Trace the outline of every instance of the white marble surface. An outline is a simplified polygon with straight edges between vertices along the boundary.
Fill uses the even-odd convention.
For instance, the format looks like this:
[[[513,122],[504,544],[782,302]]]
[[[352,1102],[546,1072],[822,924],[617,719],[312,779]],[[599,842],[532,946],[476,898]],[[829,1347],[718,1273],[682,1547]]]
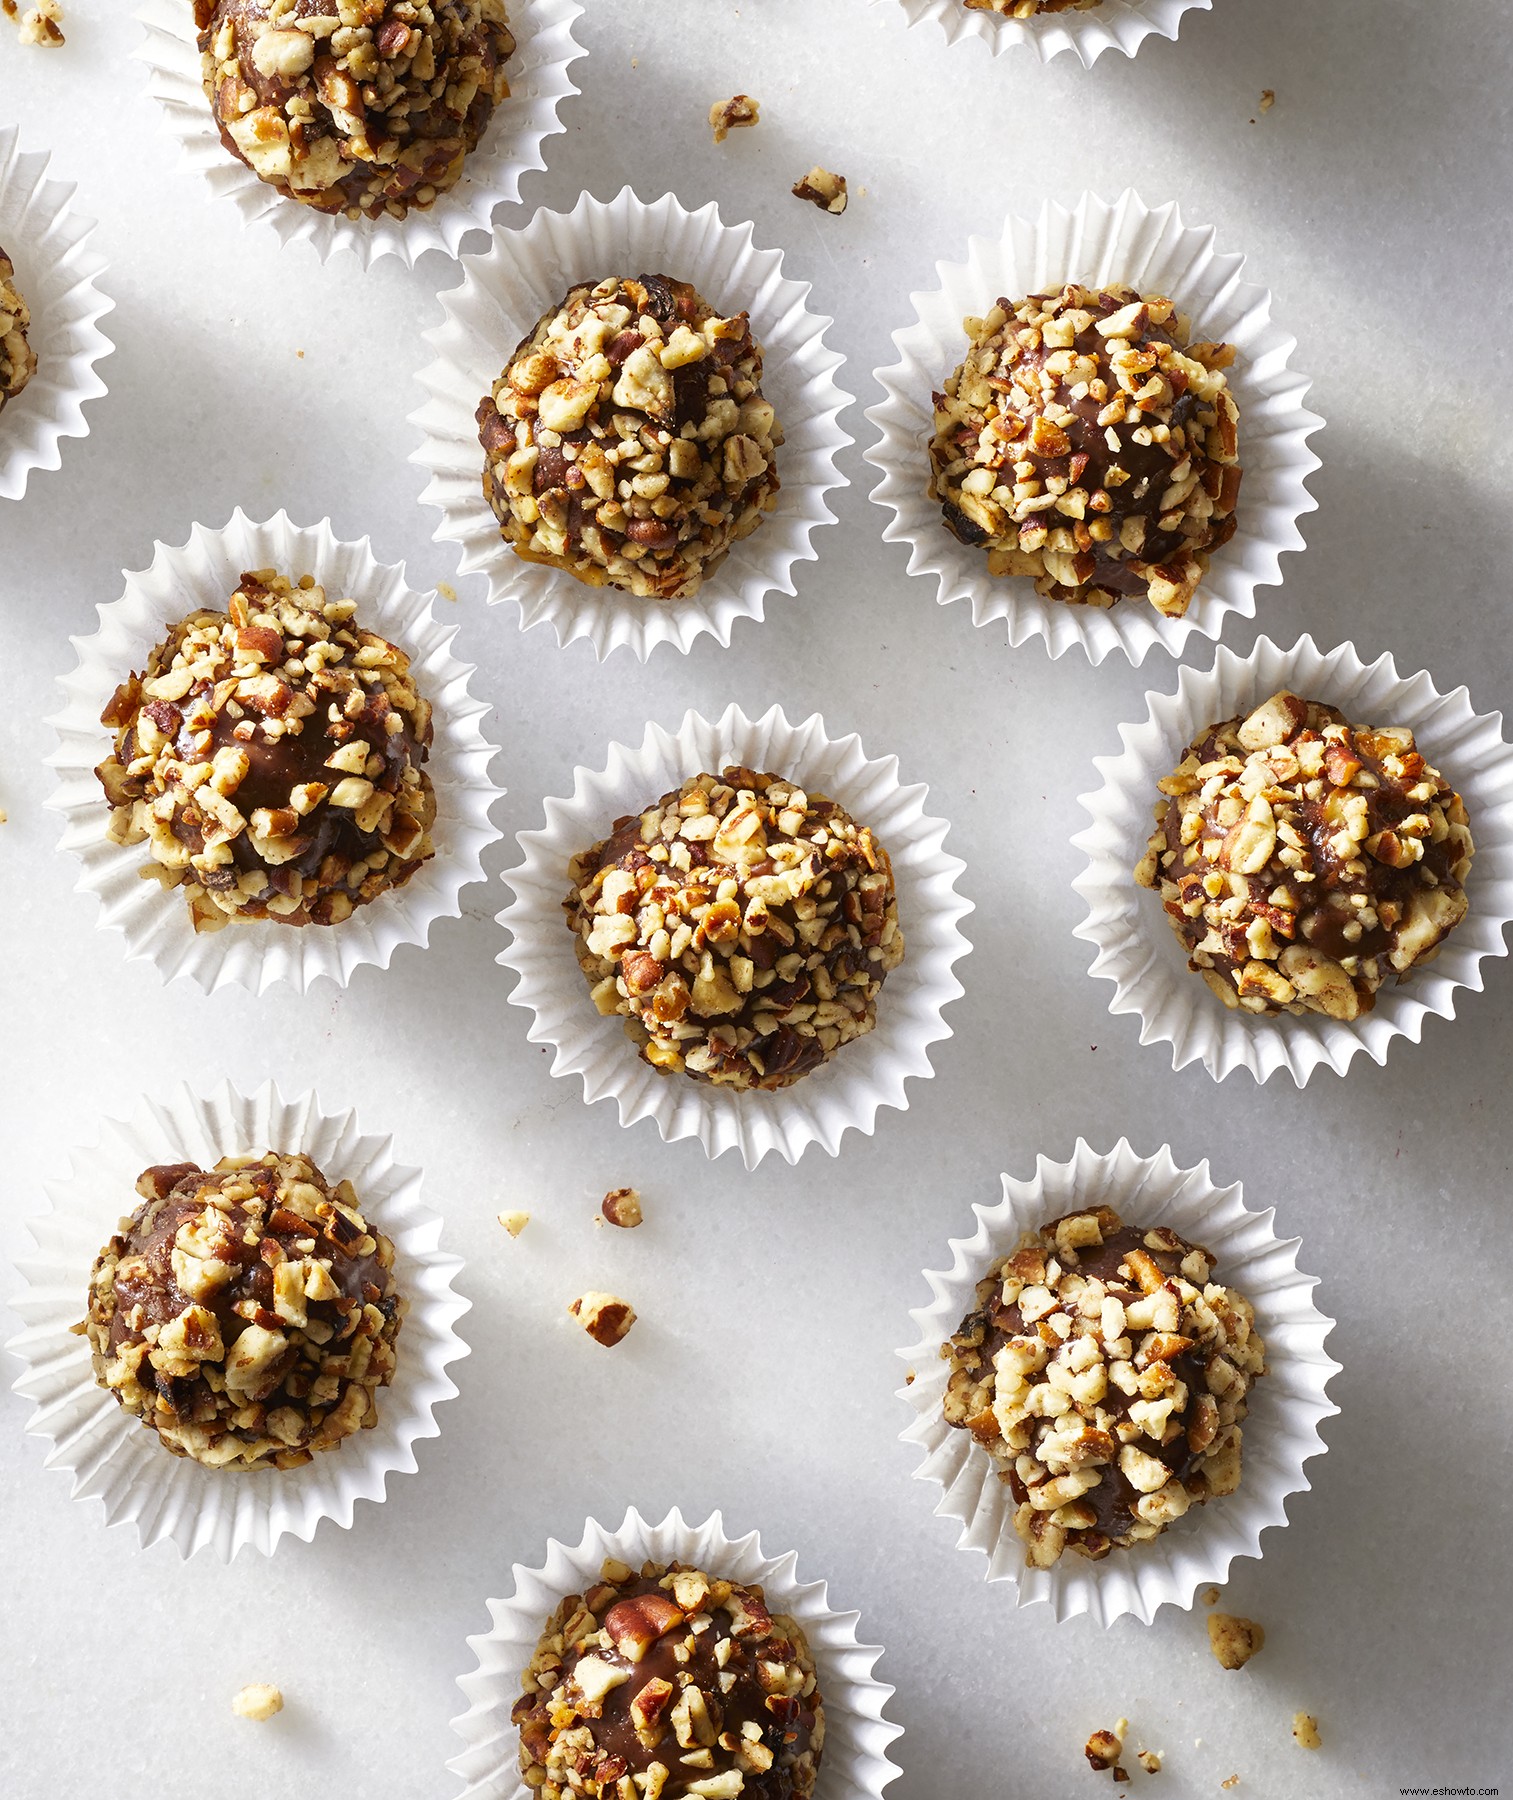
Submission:
[[[1094,756],[1173,670],[1015,652],[905,579],[853,449],[840,514],[791,599],[722,650],[598,666],[459,586],[460,643],[496,703],[510,835],[609,741],[694,706],[815,708],[930,785],[979,910],[937,1076],[836,1160],[743,1170],[617,1123],[549,1074],[494,962],[506,840],[461,921],[340,993],[204,996],[121,959],[56,847],[41,724],[77,633],[153,546],[242,506],[331,519],[430,585],[454,573],[419,509],[407,415],[446,263],[360,274],[243,229],[181,172],[130,53],[140,34],[122,6],[72,0],[66,50],[23,52],[0,22],[0,106],[101,220],[116,345],[90,437],[0,514],[0,907],[4,1008],[2,1248],[13,1254],[43,1179],[102,1115],[183,1078],[308,1086],[395,1137],[467,1263],[472,1355],[420,1468],[354,1526],[229,1567],[137,1552],[46,1471],[15,1396],[0,1399],[1,1791],[7,1796],[446,1796],[465,1635],[550,1533],[577,1538],[585,1514],[721,1507],[862,1611],[905,1726],[897,1800],[1091,1792],[1080,1744],[1122,1713],[1167,1760],[1155,1793],[1287,1796],[1388,1795],[1413,1782],[1494,1789],[1513,1780],[1507,1707],[1510,979],[1506,963],[1419,1047],[1306,1089],[1172,1073],[1086,975],[1069,837]],[[583,184],[715,197],[814,283],[863,405],[908,291],[1007,208],[1131,184],[1221,228],[1296,334],[1326,429],[1308,547],[1262,604],[1265,629],[1388,649],[1494,710],[1513,697],[1506,572],[1513,549],[1503,296],[1509,271],[1509,41],[1499,0],[1220,0],[1171,43],[1085,71],[955,49],[860,0],[589,0],[583,89],[527,202],[569,205]],[[1303,1238],[1345,1369],[1316,1482],[1224,1601],[1266,1623],[1268,1648],[1243,1676],[1219,1671],[1197,1615],[1099,1630],[1011,1608],[910,1479],[893,1349],[973,1200],[1082,1135],[1205,1157]],[[611,1355],[564,1317],[572,1293],[602,1283],[633,1298],[643,1322]],[[854,201],[842,220],[799,205],[786,189],[816,159],[849,175]],[[597,1197],[623,1182],[643,1188],[649,1223],[625,1238],[591,1228]],[[763,124],[713,148],[704,110],[737,87],[761,98]],[[278,1682],[289,1706],[265,1727],[233,1720],[229,1696],[249,1680]],[[1296,1708],[1318,1714],[1325,1748],[1308,1756],[1289,1737]],[[493,1219],[518,1206],[535,1216],[517,1243]]]

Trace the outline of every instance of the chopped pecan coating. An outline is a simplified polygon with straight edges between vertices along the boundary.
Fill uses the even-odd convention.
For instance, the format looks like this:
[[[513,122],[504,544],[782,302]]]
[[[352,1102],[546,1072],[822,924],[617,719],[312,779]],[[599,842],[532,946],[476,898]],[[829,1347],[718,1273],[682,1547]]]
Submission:
[[[520,1768],[527,1786],[546,1800],[672,1800],[809,1800],[823,1750],[825,1718],[813,1662],[801,1629],[791,1617],[770,1614],[762,1587],[736,1584],[682,1564],[644,1563],[640,1574],[611,1559],[585,1595],[568,1595],[547,1623],[511,1714],[520,1731]]]
[[[478,145],[496,106],[510,94],[504,66],[516,48],[502,0],[195,0],[203,83],[225,147],[279,193],[321,212],[402,218],[411,208],[425,208],[459,180],[467,154]]]
[[[391,1381],[405,1303],[395,1287],[393,1244],[366,1223],[349,1181],[331,1186],[307,1156],[269,1152],[260,1157],[225,1157],[209,1172],[191,1163],[148,1168],[136,1183],[143,1202],[102,1250],[92,1270],[87,1318],[77,1329],[90,1343],[96,1380],[174,1452],[212,1468],[296,1467],[377,1420],[377,1390]]]
[[[790,1085],[875,1025],[878,992],[905,952],[891,865],[885,850],[835,802],[774,775],[731,766],[720,777],[700,773],[640,814],[616,820],[613,834],[571,862],[572,889],[564,903],[577,954],[600,1013],[623,1015],[643,1057],[656,1068],[731,1087],[774,1089]]]
[[[13,263],[0,246],[0,410],[26,387],[37,367],[37,358],[28,341],[31,313],[15,284]]]
[[[1167,617],[1185,614],[1212,552],[1233,534],[1240,477],[1236,405],[1222,371],[1233,358],[1227,346],[1192,344],[1171,300],[1116,285],[1096,290],[1070,283],[1058,293],[1034,295],[1018,304],[1001,298],[984,318],[967,318],[968,354],[934,398],[930,495],[941,502],[946,527],[964,543],[986,548],[990,574],[1034,577],[1037,592],[1051,599],[1109,607],[1125,596],[1147,600]]]
[[[762,355],[745,314],[722,318],[687,283],[645,274],[576,286],[525,337],[476,413],[485,459],[482,488],[506,541],[522,559],[561,568],[591,586],[613,585],[643,599],[690,596],[775,504],[779,486],[775,457],[783,432],[761,391]]]
[[[1194,968],[1229,1007],[1265,1014],[1315,1012],[1349,1022],[1372,1009],[1377,991],[1394,972],[1400,980],[1429,958],[1468,909],[1464,886],[1475,850],[1462,800],[1417,751],[1411,730],[1350,725],[1337,710],[1282,691],[1247,716],[1213,725],[1191,746],[1174,775],[1161,780],[1156,827],[1134,877],[1157,892]]]
[[[146,671],[121,685],[101,719],[116,730],[116,751],[96,770],[112,808],[111,835],[120,843],[146,843],[163,884],[183,887],[196,931],[217,930],[234,918],[266,918],[292,925],[338,924],[364,903],[405,882],[434,852],[428,832],[436,814],[431,780],[422,767],[432,740],[431,707],[417,692],[403,651],[355,623],[355,601],[332,599],[306,575],[297,587],[271,569],[244,574],[225,614],[201,610],[178,624],[152,653]]]
[[[1110,1206],[1065,1216],[1027,1235],[977,1284],[976,1305],[941,1352],[951,1369],[944,1401],[946,1424],[966,1430],[985,1448],[1018,1505],[1013,1521],[1031,1567],[1050,1567],[1067,1548],[1093,1559],[1155,1536],[1196,1502],[1235,1491],[1240,1479],[1241,1429],[1249,1387],[1265,1370],[1264,1349],[1247,1300],[1212,1280],[1213,1257],[1168,1229],[1126,1226]]]

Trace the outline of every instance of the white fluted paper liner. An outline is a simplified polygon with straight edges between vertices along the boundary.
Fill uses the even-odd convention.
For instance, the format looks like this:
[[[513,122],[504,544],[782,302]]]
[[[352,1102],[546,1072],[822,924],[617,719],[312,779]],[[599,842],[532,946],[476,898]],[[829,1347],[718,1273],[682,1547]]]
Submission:
[[[1132,57],[1151,36],[1174,41],[1188,11],[1211,9],[1212,0],[1107,0],[1092,11],[1037,15],[1023,20],[966,8],[962,0],[873,0],[877,4],[901,7],[911,27],[925,23],[942,32],[950,45],[968,39],[980,40],[995,58],[1012,49],[1026,49],[1044,63],[1067,51],[1089,69],[1108,50]]]
[[[48,759],[60,778],[47,804],[65,816],[61,845],[81,859],[79,890],[97,894],[100,927],[122,932],[128,958],[152,960],[166,980],[186,975],[208,991],[236,983],[260,993],[282,980],[302,993],[320,976],[344,985],[361,964],[386,967],[400,945],[425,945],[435,920],[461,916],[461,890],[483,877],[482,852],[498,835],[488,815],[503,790],[488,774],[496,750],[480,729],[488,706],[469,691],[475,670],[451,651],[458,627],[441,623],[430,600],[409,590],[403,565],[378,564],[367,540],[338,541],[327,519],[312,527],[297,527],[282,510],[266,522],[251,521],[238,509],[222,530],[194,526],[184,546],[155,545],[151,567],[126,574],[121,598],[97,608],[101,625],[92,635],[72,639],[79,661],[62,683],[66,704],[51,720],[61,742]],[[381,894],[338,925],[291,927],[268,920],[232,920],[220,931],[195,934],[183,894],[142,875],[150,860],[144,845],[121,846],[107,836],[109,813],[94,770],[110,751],[112,736],[99,718],[116,687],[132,671],[140,671],[170,625],[202,605],[224,610],[243,571],[269,567],[294,580],[307,572],[332,595],[356,600],[358,622],[393,641],[408,654],[420,692],[432,703],[434,739],[426,766],[436,794],[435,853],[403,886]]]
[[[457,1680],[470,1707],[451,1724],[469,1747],[447,1764],[466,1783],[458,1800],[532,1800],[518,1773],[518,1733],[509,1716],[542,1631],[561,1600],[596,1583],[603,1560],[612,1557],[636,1569],[647,1560],[686,1562],[720,1578],[763,1585],[769,1610],[793,1617],[803,1630],[816,1665],[827,1726],[816,1792],[828,1800],[865,1800],[881,1794],[900,1772],[886,1752],[903,1730],[885,1717],[884,1708],[895,1690],[872,1674],[882,1648],[858,1642],[859,1613],[833,1611],[824,1581],[800,1582],[795,1553],[766,1556],[755,1531],[735,1539],[727,1537],[719,1511],[700,1524],[687,1524],[676,1508],[655,1525],[630,1508],[616,1531],[589,1520],[577,1546],[548,1540],[542,1565],[513,1564],[514,1591],[509,1598],[488,1600],[493,1628],[466,1641],[478,1660],[477,1668]]]
[[[1350,642],[1324,653],[1307,635],[1285,650],[1263,637],[1244,658],[1221,646],[1211,670],[1181,669],[1175,694],[1147,693],[1147,720],[1120,728],[1123,754],[1094,759],[1104,785],[1078,800],[1093,822],[1071,840],[1090,860],[1073,884],[1090,906],[1075,935],[1096,946],[1090,973],[1115,984],[1110,1013],[1139,1015],[1141,1043],[1170,1043],[1174,1070],[1200,1060],[1216,1081],[1243,1067],[1259,1082],[1284,1069],[1300,1088],[1320,1066],[1342,1075],[1360,1051],[1381,1064],[1397,1037],[1420,1041],[1427,1017],[1454,1018],[1457,991],[1483,989],[1482,960],[1507,953],[1503,932],[1513,916],[1513,749],[1502,737],[1502,714],[1478,715],[1464,686],[1441,695],[1425,672],[1403,677],[1388,654],[1366,664]],[[1353,723],[1412,727],[1423,755],[1464,798],[1476,850],[1467,884],[1469,910],[1430,962],[1378,990],[1372,1011],[1349,1023],[1314,1014],[1272,1017],[1230,1010],[1191,969],[1156,895],[1135,885],[1133,874],[1153,829],[1158,780],[1170,774],[1190,744],[1208,725],[1246,713],[1283,687],[1341,709]]]
[[[179,142],[183,164],[203,177],[214,196],[234,204],[245,223],[270,225],[282,243],[309,242],[322,262],[339,250],[351,250],[364,269],[387,254],[412,267],[424,251],[435,249],[454,258],[467,231],[489,228],[495,207],[519,200],[522,176],[545,168],[544,141],[564,129],[558,111],[565,100],[579,91],[569,72],[574,61],[587,53],[572,31],[584,8],[579,0],[508,0],[507,13],[518,48],[506,67],[511,93],[496,109],[479,145],[467,156],[460,180],[426,209],[412,209],[404,218],[352,219],[320,213],[265,184],[223,146],[201,80],[201,61],[192,7],[184,0],[145,0],[136,13],[147,35],[134,56],[148,66],[150,91],[161,104],[168,127]]]
[[[1323,1349],[1334,1323],[1313,1304],[1315,1278],[1302,1274],[1295,1263],[1301,1240],[1276,1237],[1273,1212],[1247,1209],[1241,1185],[1217,1186],[1206,1163],[1179,1169],[1167,1147],[1141,1158],[1122,1137],[1110,1152],[1100,1154],[1079,1137],[1071,1160],[1058,1164],[1040,1154],[1032,1180],[1002,1176],[1003,1198],[992,1207],[973,1203],[977,1227],[970,1237],[950,1240],[951,1268],[924,1272],[935,1298],[929,1306],[910,1311],[920,1339],[897,1353],[916,1373],[899,1393],[916,1414],[901,1438],[923,1450],[914,1476],[944,1489],[934,1512],[962,1524],[958,1546],[987,1556],[987,1579],[1011,1584],[1017,1606],[1047,1601],[1058,1621],[1084,1613],[1105,1627],[1129,1613],[1149,1624],[1162,1604],[1190,1607],[1200,1585],[1224,1582],[1235,1559],[1262,1556],[1261,1532],[1287,1524],[1286,1499],[1310,1487],[1304,1464],[1327,1449],[1318,1426],[1340,1409],[1327,1397],[1327,1383],[1341,1368]],[[966,1431],[946,1426],[942,1408],[949,1370],[939,1351],[975,1304],[975,1287],[994,1262],[1014,1250],[1023,1234],[1073,1210],[1111,1204],[1127,1223],[1168,1227],[1215,1254],[1215,1278],[1250,1299],[1266,1347],[1268,1372],[1253,1385],[1243,1429],[1242,1480],[1237,1492],[1194,1507],[1159,1536],[1094,1562],[1070,1552],[1049,1569],[1028,1569],[1013,1523],[1014,1499],[985,1452]]]
[[[1078,644],[1095,665],[1117,649],[1137,665],[1158,644],[1179,656],[1190,637],[1217,638],[1229,614],[1254,615],[1256,588],[1280,582],[1280,554],[1304,547],[1298,520],[1316,506],[1305,481],[1319,463],[1306,441],[1324,422],[1302,404],[1310,382],[1288,366],[1297,342],[1270,319],[1270,293],[1240,280],[1244,257],[1218,251],[1214,228],[1185,225],[1174,202],[1150,208],[1130,189],[1112,203],[1086,193],[1071,211],[1048,201],[1034,220],[1010,215],[1000,238],[970,238],[965,261],[937,264],[938,288],[910,296],[917,319],[893,334],[899,361],[876,373],[888,399],[866,412],[879,435],[864,456],[882,472],[871,497],[894,515],[883,537],[909,546],[908,573],[935,578],[940,604],[966,599],[976,626],[1003,620],[1012,646],[1039,635],[1053,659]],[[1145,600],[1124,600],[1107,609],[1044,599],[1028,577],[989,576],[985,552],[954,539],[928,492],[932,397],[965,354],[964,316],[985,314],[1000,296],[1015,300],[1074,281],[1095,285],[1117,282],[1170,297],[1190,319],[1194,338],[1228,341],[1238,352],[1227,376],[1239,409],[1239,451],[1243,472],[1235,536],[1216,551],[1184,618],[1164,618]]]
[[[114,348],[97,323],[115,305],[96,285],[107,264],[87,246],[95,224],[72,209],[73,184],[47,179],[48,156],[42,152],[22,153],[16,127],[0,128],[0,245],[15,265],[15,282],[32,315],[27,337],[38,364],[27,386],[0,411],[0,499],[21,499],[31,471],[60,468],[62,440],[89,434],[83,406],[108,391],[95,366]]]
[[[562,645],[586,637],[601,660],[622,645],[643,661],[662,642],[685,652],[706,632],[727,647],[738,618],[762,619],[769,594],[795,594],[794,564],[813,559],[812,533],[835,518],[824,496],[845,484],[836,457],[852,440],[837,421],[851,399],[834,378],[844,359],[823,341],[832,320],[809,309],[810,284],[784,278],[782,252],[755,248],[751,224],[726,225],[713,201],[691,213],[669,194],[647,204],[628,186],[609,202],[585,193],[570,213],[539,211],[524,228],[498,234],[487,254],[463,257],[463,284],[441,295],[445,320],[423,335],[437,357],[416,376],[428,399],[411,417],[424,439],[411,458],[429,473],[421,501],[442,514],[434,536],[461,546],[461,571],[486,575],[491,605],[507,598],[519,604],[521,629],[548,622]],[[592,588],[562,570],[523,561],[505,544],[481,487],[484,458],[474,414],[520,341],[575,283],[644,272],[664,273],[692,283],[710,305],[730,315],[746,310],[764,357],[763,392],[775,409],[786,439],[776,455],[781,487],[776,506],[690,598],[641,600],[612,587]]]
[[[613,1098],[625,1126],[650,1116],[666,1141],[696,1136],[713,1158],[735,1147],[749,1169],[773,1150],[793,1164],[813,1142],[834,1156],[848,1128],[871,1134],[881,1107],[907,1108],[906,1081],[932,1075],[928,1046],[952,1034],[943,1009],[964,991],[952,965],[970,948],[959,923],[973,908],[954,885],[966,866],[943,849],[947,824],[924,813],[927,787],[900,783],[896,756],[868,759],[856,734],[832,739],[818,714],[792,726],[778,706],[753,721],[732,704],[716,722],[690,711],[674,733],[652,724],[639,747],[612,744],[603,770],[576,769],[572,796],[545,800],[546,827],[517,835],[525,860],[504,876],[516,898],[497,917],[513,939],[497,960],[520,977],[509,1000],[534,1012],[528,1038],[554,1047],[552,1075],[582,1078],[586,1103]],[[693,775],[734,765],[783,774],[812,794],[825,793],[872,831],[892,859],[906,953],[877,995],[877,1025],[792,1086],[777,1092],[738,1092],[658,1071],[640,1058],[619,1017],[602,1017],[594,1007],[562,910],[571,858],[608,835],[616,818],[639,812]]]
[[[396,1162],[390,1137],[362,1133],[354,1112],[325,1113],[312,1093],[285,1101],[271,1080],[253,1095],[238,1094],[227,1082],[203,1097],[186,1085],[162,1100],[143,1099],[129,1118],[105,1120],[98,1141],[75,1153],[66,1174],[46,1183],[52,1211],[27,1222],[36,1249],[16,1264],[26,1285],[12,1303],[25,1326],[6,1346],[25,1365],[14,1390],[36,1403],[26,1429],[50,1441],[45,1466],[68,1472],[74,1498],[101,1502],[107,1526],[128,1525],[144,1548],[167,1539],[186,1557],[207,1546],[224,1562],[248,1547],[270,1554],[286,1534],[308,1542],[323,1518],[349,1529],[358,1500],[383,1501],[389,1474],[417,1470],[415,1443],[438,1434],[434,1408],[458,1392],[447,1366],[469,1352],[454,1326],[471,1304],[451,1286],[462,1260],[440,1249],[441,1219],[420,1203],[421,1172]],[[378,1393],[378,1422],[293,1470],[220,1471],[174,1455],[94,1381],[88,1341],[69,1329],[85,1316],[93,1259],[137,1203],[135,1179],[148,1166],[191,1159],[208,1168],[222,1156],[270,1149],[307,1153],[331,1182],[351,1179],[365,1216],[395,1243],[395,1276],[410,1305],[399,1334],[394,1380]]]

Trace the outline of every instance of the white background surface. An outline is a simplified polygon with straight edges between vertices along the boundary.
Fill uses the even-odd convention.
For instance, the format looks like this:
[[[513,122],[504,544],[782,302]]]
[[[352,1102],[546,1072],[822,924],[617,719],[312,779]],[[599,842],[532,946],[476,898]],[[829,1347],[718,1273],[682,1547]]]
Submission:
[[[3,1250],[69,1147],[146,1088],[272,1075],[393,1134],[467,1264],[469,1358],[419,1470],[342,1532],[230,1567],[135,1550],[47,1472],[14,1396],[0,1400],[1,1793],[11,1796],[446,1796],[465,1635],[549,1534],[576,1539],[585,1515],[720,1507],[861,1611],[906,1730],[894,1800],[1091,1793],[1081,1742],[1123,1713],[1166,1760],[1157,1795],[1267,1795],[1392,1795],[1409,1782],[1508,1788],[1508,1361],[1510,976],[1505,962],[1426,1043],[1306,1089],[1172,1073],[1086,975],[1069,839],[1091,763],[1172,669],[1017,652],[905,579],[860,460],[799,592],[721,650],[598,666],[459,584],[460,648],[497,704],[510,835],[607,743],[691,706],[814,709],[929,784],[979,910],[937,1076],[839,1158],[743,1170],[617,1123],[549,1074],[496,967],[498,879],[394,968],[303,999],[169,990],[98,931],[43,806],[52,684],[125,566],[242,506],[332,521],[429,585],[454,573],[419,509],[407,415],[446,263],[359,273],[249,233],[181,172],[131,53],[141,33],[120,6],[74,0],[66,50],[23,52],[0,24],[0,106],[100,220],[115,343],[90,437],[0,514],[0,911],[5,1011]],[[1130,184],[1220,228],[1296,335],[1326,429],[1307,550],[1261,598],[1265,629],[1392,651],[1492,711],[1513,699],[1506,573],[1513,550],[1507,356],[1509,38],[1498,0],[1225,0],[1131,62],[998,63],[854,0],[591,0],[579,99],[527,201],[569,206],[582,185],[718,198],[814,285],[863,405],[910,291],[1007,209]],[[1219,1670],[1195,1614],[1101,1630],[1013,1609],[911,1480],[893,1350],[972,1202],[1078,1135],[1203,1157],[1302,1237],[1345,1371],[1314,1483],[1223,1601],[1267,1626],[1267,1650],[1240,1676]],[[589,1342],[562,1309],[589,1284],[630,1296],[642,1322],[613,1354]],[[830,219],[786,191],[816,159],[850,177],[851,210]],[[591,1228],[597,1198],[624,1182],[643,1189],[649,1223],[628,1236]],[[705,108],[738,88],[761,99],[763,124],[712,147]],[[230,1694],[250,1679],[280,1683],[289,1705],[270,1726],[233,1720]],[[1326,1746],[1310,1757],[1289,1738],[1295,1709],[1317,1713]],[[517,1243],[493,1222],[502,1207],[535,1215]],[[100,1196],[102,1236],[129,1196]]]

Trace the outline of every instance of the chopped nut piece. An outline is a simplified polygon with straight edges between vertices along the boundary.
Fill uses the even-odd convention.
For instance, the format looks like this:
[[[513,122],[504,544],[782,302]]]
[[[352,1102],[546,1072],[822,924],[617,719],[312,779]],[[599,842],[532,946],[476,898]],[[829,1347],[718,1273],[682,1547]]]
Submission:
[[[611,1225],[627,1229],[635,1228],[644,1222],[639,1193],[633,1187],[613,1190],[605,1195],[601,1205],[602,1217]]]
[[[1153,1775],[1160,1772],[1162,1768],[1162,1759],[1159,1753],[1145,1750],[1138,1753],[1137,1759],[1144,1770],[1149,1774]]]
[[[1212,1653],[1224,1669],[1233,1670],[1241,1668],[1264,1647],[1265,1635],[1263,1628],[1254,1621],[1216,1611],[1206,1620]]]
[[[1231,1790],[1237,1787],[1240,1783],[1240,1777],[1238,1773],[1233,1773],[1228,1778],[1221,1782],[1220,1786],[1224,1790]]]
[[[1210,1585],[1202,1590],[1200,1597],[1203,1604],[1208,1607],[1215,1606],[1220,1596],[1220,1589],[1216,1586]]]
[[[630,1304],[607,1292],[590,1290],[571,1302],[568,1309],[595,1341],[607,1347],[617,1344],[626,1336],[637,1318]]]
[[[497,1215],[498,1221],[512,1238],[518,1238],[528,1223],[531,1215],[524,1211],[501,1212]]]
[[[715,143],[723,143],[731,129],[753,127],[759,122],[759,103],[747,94],[737,94],[726,100],[717,101],[710,107],[708,116]]]
[[[874,1027],[881,984],[905,954],[892,869],[886,850],[836,802],[776,775],[730,766],[719,776],[699,773],[641,813],[616,820],[610,837],[573,859],[564,907],[580,964],[600,1013],[621,1015],[643,1058],[659,1070],[738,1089],[786,1087]]]
[[[1271,109],[1275,102],[1275,91],[1268,88],[1261,91],[1259,110],[1263,114]]]
[[[1300,1711],[1294,1715],[1292,1730],[1293,1737],[1300,1747],[1311,1750],[1321,1747],[1322,1741],[1318,1729],[1318,1722],[1316,1716]]]
[[[1411,730],[1352,725],[1335,709],[1283,690],[1245,717],[1214,724],[1196,739],[1173,774],[1161,780],[1156,826],[1134,878],[1159,894],[1173,929],[1189,954],[1189,964],[1228,1006],[1259,1014],[1320,1013],[1349,1023],[1371,1010],[1380,986],[1430,958],[1467,911],[1465,884],[1475,849],[1461,796],[1418,753]]]
[[[257,1683],[245,1686],[232,1698],[232,1710],[237,1716],[261,1722],[273,1717],[283,1709],[284,1703],[283,1695],[278,1687],[270,1684]]]
[[[28,341],[31,313],[15,284],[14,265],[0,246],[0,411],[26,387],[37,367],[37,358]]]
[[[791,190],[795,197],[810,202],[826,212],[839,215],[845,211],[848,201],[846,178],[816,165]]]
[[[1111,1206],[1100,1206],[1031,1232],[976,1285],[976,1305],[941,1352],[951,1367],[942,1409],[947,1425],[968,1430],[987,1452],[1018,1503],[1014,1521],[1030,1567],[1050,1567],[1067,1548],[1092,1559],[1155,1536],[1196,1502],[1235,1491],[1240,1479],[1241,1428],[1250,1386],[1265,1370],[1265,1350],[1247,1300],[1213,1281],[1213,1257],[1172,1232],[1125,1226]]]
[[[1085,1746],[1084,1753],[1092,1769],[1096,1772],[1107,1771],[1115,1764],[1122,1753],[1123,1745],[1121,1738],[1109,1729],[1098,1729],[1091,1734]]]
[[[36,4],[21,17],[19,23],[20,41],[26,46],[57,47],[65,43],[65,37],[61,26],[62,8],[57,0],[38,0]]]

